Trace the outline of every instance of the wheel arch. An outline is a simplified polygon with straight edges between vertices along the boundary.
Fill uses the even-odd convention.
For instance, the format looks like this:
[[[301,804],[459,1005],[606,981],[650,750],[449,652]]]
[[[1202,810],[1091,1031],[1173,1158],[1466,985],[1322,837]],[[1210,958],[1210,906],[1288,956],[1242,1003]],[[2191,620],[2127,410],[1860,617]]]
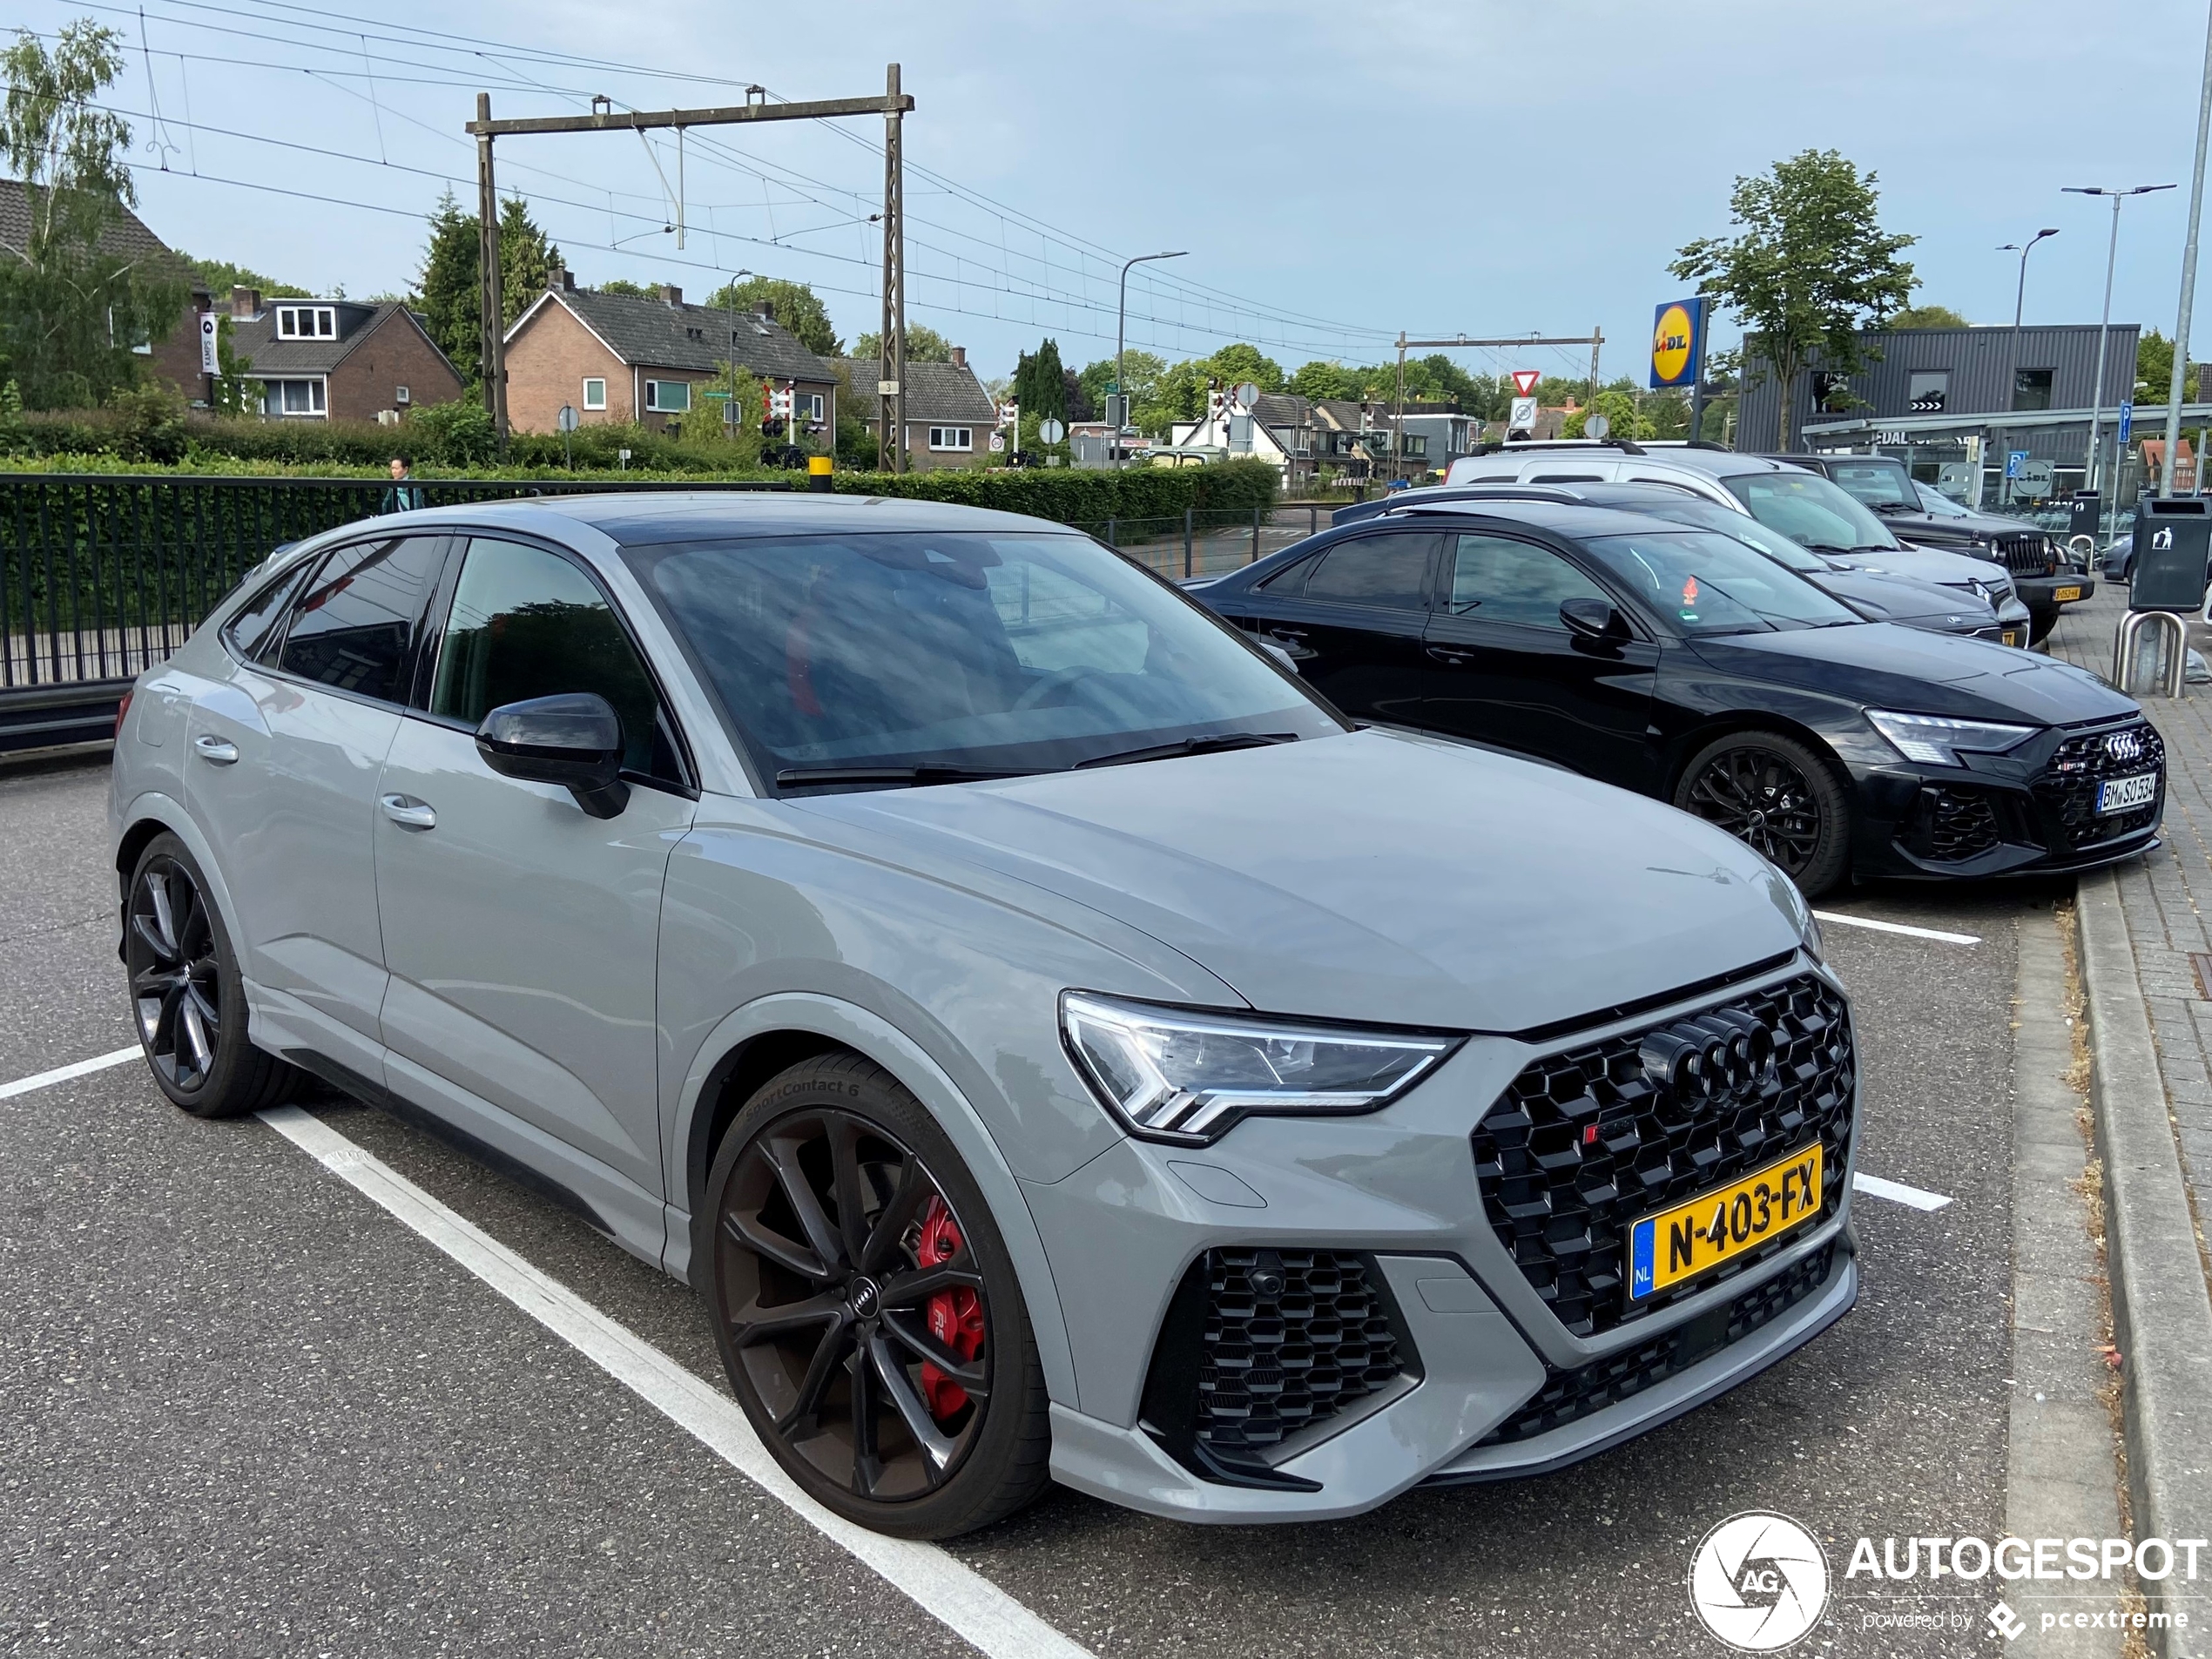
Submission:
[[[205,879],[235,947],[239,948],[241,970],[248,968],[237,922],[238,913],[214,850],[185,807],[172,798],[158,792],[148,792],[133,799],[118,818],[125,826],[116,841],[115,864],[118,877],[118,909],[127,897],[126,884],[146,846],[161,833],[173,833],[185,845]]]
[[[1678,737],[1665,774],[1663,799],[1671,804],[1691,761],[1708,745],[1723,737],[1752,732],[1764,732],[1787,737],[1806,746],[1825,765],[1850,805],[1855,797],[1852,776],[1832,743],[1817,729],[1786,715],[1770,711],[1738,710],[1711,717]]]

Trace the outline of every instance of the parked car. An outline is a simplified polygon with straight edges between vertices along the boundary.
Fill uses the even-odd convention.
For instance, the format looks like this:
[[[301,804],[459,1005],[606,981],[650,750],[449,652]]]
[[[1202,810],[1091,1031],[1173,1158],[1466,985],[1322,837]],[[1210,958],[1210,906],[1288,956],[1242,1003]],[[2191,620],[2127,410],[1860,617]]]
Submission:
[[[1871,510],[1826,479],[1795,465],[1704,445],[1559,441],[1514,445],[1453,462],[1449,481],[1453,486],[1500,481],[1575,485],[1587,482],[1622,482],[1664,484],[1747,514],[1842,569],[1930,581],[1994,606],[2010,644],[2027,645],[2033,622],[2006,566],[1987,558],[1907,546]]]
[[[1671,802],[1743,838],[1816,896],[1855,874],[1931,878],[2081,869],[2134,856],[2155,844],[2164,795],[2163,745],[2134,702],[2078,667],[1988,644],[1863,621],[1839,603],[1737,539],[1619,509],[1553,502],[1440,501],[1429,509],[1334,528],[1199,590],[1197,597],[1241,626],[1294,651],[1303,677],[1350,714],[1495,744]]]
[[[912,501],[674,493],[501,502],[413,512],[321,535],[262,568],[128,698],[115,748],[111,814],[131,1007],[157,1086],[185,1111],[218,1117],[280,1101],[303,1072],[430,1120],[545,1187],[704,1298],[735,1395],[783,1469],[825,1507],[885,1533],[943,1537],[1008,1514],[1052,1479],[1157,1514],[1204,1521],[1292,1521],[1357,1514],[1409,1488],[1554,1470],[1706,1401],[1814,1338],[1857,1296],[1850,1190],[1858,1098],[1851,1011],[1804,900],[1768,861],[1706,823],[1559,769],[1416,734],[1359,729],[1172,586],[1084,536],[1026,518]],[[1701,1224],[1716,1205],[1757,1218],[1734,1231]]]
[[[1814,554],[1740,510],[1657,482],[1604,484],[1487,484],[1455,487],[1444,496],[1429,495],[1400,502],[1373,503],[1375,510],[1416,511],[1438,501],[1551,500],[1620,508],[1734,536],[1838,599],[1865,620],[1891,622],[1942,633],[2025,645],[2025,631],[2004,629],[1989,599],[1959,593],[1934,583],[1892,575],[1872,575]],[[1332,516],[1335,523],[1357,522],[1342,510]]]
[[[1942,512],[1928,509],[1903,462],[1882,455],[1791,455],[1770,457],[1822,474],[1878,514],[1898,537],[1914,545],[1956,550],[2002,563],[2011,571],[2033,620],[2030,644],[2040,644],[2054,627],[2062,605],[2091,597],[2094,581],[2074,570],[2058,538],[2024,521],[1981,513],[1949,502]]]

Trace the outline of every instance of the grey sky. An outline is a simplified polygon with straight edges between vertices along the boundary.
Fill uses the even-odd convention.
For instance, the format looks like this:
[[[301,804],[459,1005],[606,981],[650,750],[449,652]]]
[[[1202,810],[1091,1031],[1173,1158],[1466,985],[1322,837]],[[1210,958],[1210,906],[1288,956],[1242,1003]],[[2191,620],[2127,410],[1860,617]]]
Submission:
[[[1921,297],[1985,322],[2010,321],[2015,265],[1994,247],[2047,225],[2063,231],[2033,256],[2028,319],[2094,322],[2102,296],[2107,209],[2059,191],[2063,184],[2173,182],[2182,188],[2126,209],[2114,317],[2172,331],[2206,16],[2203,0],[2137,0],[2106,10],[2033,0],[1865,0],[1848,9],[1775,0],[1524,0],[1524,3],[1305,5],[1223,0],[1107,6],[837,3],[813,7],[385,0],[388,22],[578,56],[585,66],[526,61],[379,26],[364,0],[328,11],[244,1],[145,0],[146,36],[165,132],[139,118],[136,159],[172,172],[141,172],[142,213],[169,242],[321,290],[404,289],[421,257],[421,223],[364,206],[427,212],[442,185],[377,160],[452,175],[469,202],[474,161],[458,131],[487,80],[500,114],[563,113],[593,91],[636,106],[733,101],[748,81],[793,99],[875,92],[894,57],[919,106],[907,125],[908,157],[968,194],[910,175],[912,314],[967,346],[988,374],[1048,333],[1076,366],[1111,352],[1114,293],[1108,254],[1188,247],[1170,289],[1132,282],[1132,340],[1177,358],[1252,338],[1289,368],[1312,356],[1379,361],[1392,334],[1606,333],[1606,373],[1642,373],[1653,304],[1678,292],[1663,267],[1680,242],[1723,230],[1732,179],[1807,146],[1835,147],[1879,173],[1887,226],[1918,235]],[[737,266],[813,281],[846,339],[875,323],[873,206],[880,122],[862,121],[845,138],[811,125],[757,129],[686,145],[687,248],[677,252],[655,170],[635,136],[515,140],[502,147],[502,185],[526,194],[583,279],[672,280],[698,295]],[[151,111],[136,10],[19,0],[19,20],[40,31],[90,14],[122,27],[133,50],[117,105]],[[197,171],[358,204],[334,206],[191,179]],[[1512,354],[1519,365],[1565,373],[1587,354],[1561,349]],[[352,162],[219,135],[216,127],[346,152]],[[614,63],[734,83],[729,86],[616,71]],[[768,184],[729,149],[792,171]]]

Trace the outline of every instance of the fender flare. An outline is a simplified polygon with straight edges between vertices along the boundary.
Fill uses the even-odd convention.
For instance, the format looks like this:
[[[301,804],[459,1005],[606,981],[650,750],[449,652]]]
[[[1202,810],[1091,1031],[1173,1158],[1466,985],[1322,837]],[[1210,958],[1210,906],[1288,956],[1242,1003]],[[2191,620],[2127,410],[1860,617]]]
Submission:
[[[688,1148],[694,1119],[725,1057],[750,1039],[773,1032],[804,1031],[832,1040],[879,1063],[912,1093],[951,1140],[992,1209],[1016,1271],[1051,1399],[1073,1408],[1078,1399],[1072,1351],[1047,1252],[1022,1188],[982,1118],[950,1076],[925,1049],[892,1023],[860,1006],[819,992],[773,992],[736,1008],[716,1026],[696,1051],[677,1102],[668,1145]],[[671,1253],[679,1241],[687,1256],[681,1271],[672,1259],[669,1270],[688,1282],[691,1215],[671,1203]],[[688,1183],[678,1190],[689,1202]]]
[[[145,791],[135,797],[117,814],[118,835],[109,852],[111,865],[123,837],[141,823],[154,821],[182,840],[205,877],[234,948],[240,936],[237,922],[238,910],[228,890],[226,876],[211,845],[184,805],[160,791]],[[120,873],[118,880],[128,881],[128,873]],[[241,952],[240,970],[246,967]],[[118,894],[118,906],[127,894]]]

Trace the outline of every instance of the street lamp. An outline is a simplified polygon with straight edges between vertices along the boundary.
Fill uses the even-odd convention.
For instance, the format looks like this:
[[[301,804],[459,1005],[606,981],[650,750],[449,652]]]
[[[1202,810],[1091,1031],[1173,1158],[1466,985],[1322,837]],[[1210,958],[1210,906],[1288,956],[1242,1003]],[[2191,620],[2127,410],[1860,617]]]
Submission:
[[[2205,60],[2201,79],[2200,103],[2188,230],[2185,244],[2178,318],[2164,436],[2160,496],[2171,498],[2188,354],[2201,217],[2204,191],[2208,141],[2212,141],[2212,20],[2209,20]],[[2203,457],[2198,456],[2194,486],[2202,493]]]
[[[2108,198],[2112,200],[2112,219],[2102,316],[2099,331],[2092,415],[2085,463],[2084,489],[2095,489],[2099,484],[2102,385],[2106,362],[2110,309],[2121,206],[2128,197],[2175,188],[2171,184],[2126,187],[2061,187],[2063,192]],[[2107,509],[2107,535],[2109,531],[2109,503]]]
[[[2004,244],[1996,251],[2014,251],[2020,253],[2020,266],[2016,298],[2015,320],[2011,338],[2008,371],[2006,381],[2006,408],[2008,411],[2013,407],[2018,389],[2018,361],[2024,303],[2025,273],[2028,254],[2040,241],[2060,233],[2058,227],[2042,228],[2025,245]],[[2012,484],[2008,477],[2005,486],[2006,501],[2012,500]]]
[[[1121,270],[1115,378],[1115,395],[1120,400],[1122,420],[1116,427],[1111,439],[1116,470],[1125,460],[1120,441],[1120,428],[1129,424],[1129,404],[1124,376],[1126,290],[1128,273],[1136,263],[1162,260],[1187,256],[1187,251],[1170,251],[1135,257],[1125,262]]]

